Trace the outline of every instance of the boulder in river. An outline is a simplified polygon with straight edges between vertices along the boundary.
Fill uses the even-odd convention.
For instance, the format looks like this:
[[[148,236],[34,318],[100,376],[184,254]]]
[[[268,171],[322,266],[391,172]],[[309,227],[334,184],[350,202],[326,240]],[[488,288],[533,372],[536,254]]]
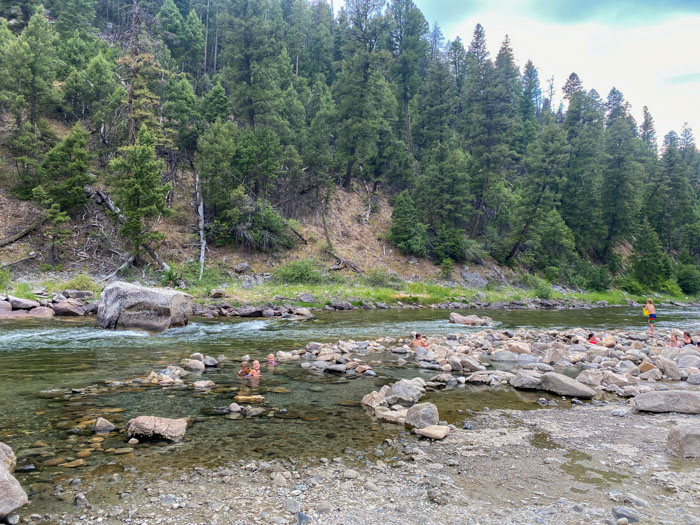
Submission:
[[[82,302],[78,299],[66,299],[65,301],[59,302],[52,305],[54,311],[57,316],[85,316],[85,311]]]
[[[124,282],[117,282],[109,285],[102,292],[97,321],[98,326],[105,328],[139,328],[158,331],[174,326],[186,325],[193,310],[193,299],[191,295],[170,289],[144,287]]]
[[[32,318],[39,319],[49,319],[54,317],[55,313],[53,309],[49,307],[41,306],[28,311],[28,316]]]
[[[491,318],[487,317],[480,317],[473,315],[464,316],[455,312],[450,313],[449,321],[450,323],[471,326],[491,326],[493,322]]]
[[[150,416],[140,416],[130,420],[127,424],[127,438],[148,438],[163,439],[175,442],[183,441],[187,427],[187,418],[183,418],[175,419]]]
[[[548,372],[542,375],[541,382],[541,389],[562,395],[583,398],[591,398],[595,396],[595,391],[588,386],[568,376],[554,372]]]
[[[95,423],[94,429],[95,433],[106,433],[110,432],[116,428],[114,424],[102,417],[98,417]]]
[[[439,416],[437,407],[433,403],[419,403],[407,409],[405,424],[410,427],[419,429],[438,424],[439,420]]]
[[[19,483],[12,474],[15,466],[15,457],[11,448],[0,441],[0,521],[5,518],[16,509],[28,503],[28,498],[26,494]]]
[[[694,414],[700,414],[700,392],[687,390],[668,390],[664,391],[656,391],[639,394],[635,399],[635,403],[639,411],[658,412],[674,412]]]
[[[13,310],[30,310],[40,306],[39,302],[34,300],[14,297],[15,296],[8,296],[8,300]]]
[[[667,448],[674,454],[681,457],[700,457],[700,425],[685,425],[673,428],[669,432],[667,440]]]

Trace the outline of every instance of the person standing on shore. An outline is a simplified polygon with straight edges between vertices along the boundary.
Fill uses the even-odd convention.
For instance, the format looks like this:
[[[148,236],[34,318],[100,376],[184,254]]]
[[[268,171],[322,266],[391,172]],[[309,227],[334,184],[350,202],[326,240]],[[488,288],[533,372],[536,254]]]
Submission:
[[[654,305],[652,299],[648,298],[646,302],[645,309],[644,307],[644,312],[648,317],[648,321],[650,334],[654,335],[654,325],[656,321],[656,310]]]

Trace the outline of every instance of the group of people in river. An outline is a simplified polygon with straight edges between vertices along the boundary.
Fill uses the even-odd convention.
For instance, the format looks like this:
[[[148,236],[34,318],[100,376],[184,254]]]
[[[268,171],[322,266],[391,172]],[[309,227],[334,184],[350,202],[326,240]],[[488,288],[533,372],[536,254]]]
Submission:
[[[254,360],[251,367],[248,360],[242,360],[240,369],[237,373],[238,378],[258,379],[262,377],[261,364],[259,360]],[[275,358],[274,354],[268,354],[264,364],[270,369],[278,364]]]

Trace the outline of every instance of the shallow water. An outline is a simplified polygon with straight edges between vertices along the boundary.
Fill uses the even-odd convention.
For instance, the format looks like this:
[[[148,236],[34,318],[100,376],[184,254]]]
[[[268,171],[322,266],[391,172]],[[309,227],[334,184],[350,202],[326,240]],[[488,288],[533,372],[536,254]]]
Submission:
[[[262,360],[267,353],[303,347],[309,341],[361,340],[384,336],[405,336],[416,330],[429,335],[471,330],[447,323],[448,311],[424,309],[319,313],[315,320],[300,322],[273,320],[195,320],[190,325],[154,335],[139,331],[105,331],[94,328],[94,319],[17,322],[0,325],[0,439],[14,448],[23,465],[35,465],[35,471],[17,474],[33,500],[32,509],[46,511],[62,504],[46,490],[64,478],[80,476],[85,482],[119,471],[126,477],[132,467],[150,473],[187,466],[216,466],[240,459],[337,457],[347,446],[357,451],[356,460],[378,459],[372,455],[385,438],[398,436],[399,427],[370,419],[358,403],[363,395],[399,378],[434,375],[412,366],[397,367],[397,355],[368,355],[378,377],[348,380],[337,376],[312,374],[293,362],[263,372],[263,380],[255,387],[235,379],[235,364],[204,375],[218,386],[211,394],[196,394],[184,388],[133,387],[105,390],[103,380],[126,380],[176,363],[196,351],[215,357],[222,353],[235,362],[245,353]],[[118,457],[95,449],[82,470],[43,466],[44,461],[57,457],[74,458],[77,450],[90,446],[90,420],[102,414],[120,427],[130,418],[143,414],[167,417],[193,417],[185,442],[174,446],[136,445],[134,453]],[[610,328],[642,329],[645,321],[637,309],[613,308],[575,311],[470,311],[492,317],[500,328],[562,328],[579,326],[601,333]],[[543,394],[480,386],[471,386],[429,394],[423,399],[437,403],[442,419],[458,424],[472,413],[488,408],[538,409],[537,400]],[[211,412],[214,407],[227,406],[238,391],[266,395],[266,416],[235,421]],[[658,328],[700,328],[700,310],[676,308],[659,312]],[[101,385],[99,391],[58,394],[54,400],[38,396],[39,391],[55,388],[82,389],[91,385]],[[105,440],[103,449],[126,447],[122,435],[115,433]],[[381,459],[391,461],[391,449]]]

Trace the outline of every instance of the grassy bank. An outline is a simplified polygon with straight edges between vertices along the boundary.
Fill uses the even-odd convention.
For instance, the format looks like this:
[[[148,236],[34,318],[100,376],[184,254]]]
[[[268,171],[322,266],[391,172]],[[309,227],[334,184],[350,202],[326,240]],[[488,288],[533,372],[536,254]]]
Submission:
[[[346,300],[358,307],[363,301],[391,305],[400,303],[427,305],[458,301],[506,302],[533,299],[570,299],[592,304],[602,301],[615,305],[624,305],[628,299],[643,303],[648,295],[637,295],[619,290],[610,290],[599,292],[557,292],[547,281],[539,280],[531,283],[530,288],[498,286],[490,285],[481,289],[447,285],[443,283],[423,281],[419,282],[405,282],[392,275],[377,272],[370,275],[359,276],[290,275],[288,280],[305,282],[284,283],[278,275],[263,284],[251,285],[238,278],[207,272],[201,281],[185,272],[177,276],[178,280],[185,285],[182,289],[194,296],[196,301],[202,303],[216,301],[210,298],[211,290],[223,288],[226,292],[226,300],[234,305],[273,303],[289,303],[295,305],[322,307],[336,300]],[[98,296],[103,284],[82,273],[69,280],[41,280],[33,282],[20,282],[6,281],[0,288],[0,292],[30,299],[36,298],[34,290],[42,289],[49,294],[60,293],[67,289],[91,290]],[[697,299],[681,295],[648,293],[656,302],[689,301]],[[158,285],[169,285],[160,276],[152,275],[153,281]],[[314,297],[312,302],[300,301],[299,296],[306,293]],[[127,279],[137,281],[141,279]]]

